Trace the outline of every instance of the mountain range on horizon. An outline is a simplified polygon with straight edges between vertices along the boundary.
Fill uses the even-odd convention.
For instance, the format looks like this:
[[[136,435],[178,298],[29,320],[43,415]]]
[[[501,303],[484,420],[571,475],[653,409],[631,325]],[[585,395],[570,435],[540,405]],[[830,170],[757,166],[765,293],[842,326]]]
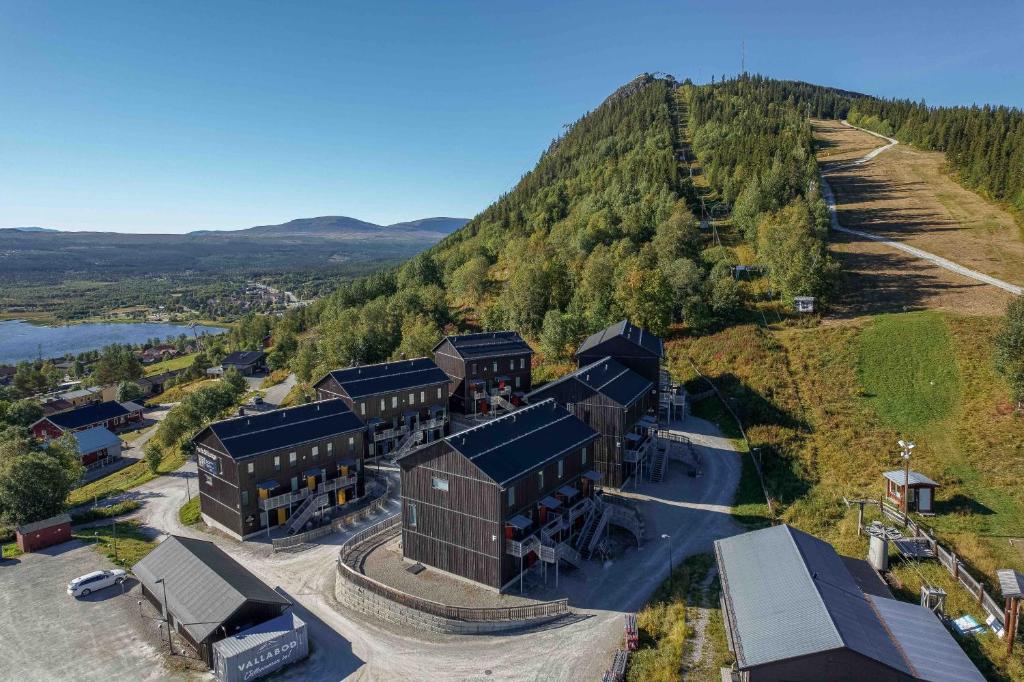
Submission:
[[[427,232],[447,234],[465,225],[469,220],[464,218],[442,217],[429,217],[385,225],[377,224],[346,216],[318,216],[318,217],[294,219],[284,223],[243,228],[194,230],[180,235],[186,236],[237,235],[241,233],[258,236],[317,235],[368,235],[387,230],[393,232]],[[18,226],[0,229],[28,233],[125,234],[100,230],[73,231],[50,227],[30,226]]]

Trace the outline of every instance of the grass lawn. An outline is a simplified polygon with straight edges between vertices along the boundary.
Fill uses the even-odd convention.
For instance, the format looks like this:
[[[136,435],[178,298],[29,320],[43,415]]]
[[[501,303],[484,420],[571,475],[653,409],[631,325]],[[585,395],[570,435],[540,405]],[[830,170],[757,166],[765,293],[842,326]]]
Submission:
[[[129,568],[147,555],[156,545],[150,534],[143,531],[141,525],[131,520],[114,524],[79,530],[72,534],[75,538],[92,544],[94,549],[122,567]]]
[[[157,427],[157,425],[153,424],[148,427],[119,434],[119,438],[126,443],[132,443],[144,434]]]
[[[16,542],[11,542],[2,544],[2,555],[5,559],[20,556],[22,553]]]
[[[145,375],[148,376],[159,374],[164,372],[187,368],[191,366],[198,354],[194,353],[183,355],[149,365],[145,367]]]
[[[151,398],[146,401],[146,406],[154,406],[158,404],[179,402],[185,396],[203,387],[219,381],[219,379],[201,379],[189,383],[172,387],[160,394]]]
[[[74,506],[90,502],[94,499],[100,499],[123,492],[136,487],[154,479],[158,475],[168,473],[177,469],[183,465],[186,460],[178,447],[172,450],[166,451],[157,473],[153,475],[145,461],[139,461],[112,474],[75,489],[70,493],[68,501],[69,505]]]
[[[201,517],[200,508],[200,497],[197,495],[183,505],[179,510],[179,520],[185,525],[194,525],[199,522]]]
[[[960,393],[960,381],[949,332],[942,314],[935,312],[879,316],[860,334],[858,352],[858,374],[866,396],[879,416],[895,429],[919,427],[947,417],[958,401]]]
[[[265,389],[281,383],[286,380],[290,373],[288,369],[277,369],[279,370],[274,370],[267,375],[261,383],[260,388]]]

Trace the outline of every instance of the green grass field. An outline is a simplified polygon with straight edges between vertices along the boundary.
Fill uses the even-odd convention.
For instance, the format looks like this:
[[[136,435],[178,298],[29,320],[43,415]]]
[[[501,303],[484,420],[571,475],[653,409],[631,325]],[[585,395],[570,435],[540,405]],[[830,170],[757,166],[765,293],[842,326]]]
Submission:
[[[147,532],[136,521],[116,522],[116,531],[113,525],[84,529],[75,532],[73,536],[78,539],[91,544],[95,550],[122,567],[129,568],[147,555],[156,545],[151,533]]]
[[[200,506],[200,497],[196,495],[183,505],[179,510],[179,519],[183,525],[194,525],[199,522],[201,517]]]
[[[173,370],[184,369],[190,367],[198,354],[192,353],[164,360],[145,367],[145,375],[150,376]]]
[[[102,499],[129,490],[154,479],[159,475],[171,472],[182,466],[186,460],[178,447],[170,451],[166,451],[157,474],[153,474],[144,461],[139,461],[124,468],[110,475],[74,489],[69,496],[68,505],[74,506],[91,502],[95,499]]]

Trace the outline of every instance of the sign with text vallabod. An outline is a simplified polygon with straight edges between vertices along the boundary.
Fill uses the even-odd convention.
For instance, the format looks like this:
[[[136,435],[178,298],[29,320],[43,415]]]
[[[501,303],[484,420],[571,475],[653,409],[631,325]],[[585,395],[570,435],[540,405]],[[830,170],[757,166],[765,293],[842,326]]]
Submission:
[[[293,614],[288,613],[263,624],[214,643],[214,672],[221,682],[247,682],[270,674],[286,666],[302,660],[308,655],[307,625]]]

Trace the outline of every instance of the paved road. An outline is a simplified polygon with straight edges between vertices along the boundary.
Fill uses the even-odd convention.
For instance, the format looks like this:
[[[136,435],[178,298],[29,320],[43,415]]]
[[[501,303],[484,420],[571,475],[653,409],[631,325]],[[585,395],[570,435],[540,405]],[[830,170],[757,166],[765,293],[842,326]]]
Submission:
[[[264,395],[264,400],[268,405],[279,406],[294,386],[297,380],[295,374],[291,373],[284,381],[265,390]]]
[[[888,144],[878,147],[862,157],[853,161],[839,164],[830,167],[822,173],[822,194],[829,208],[832,229],[882,243],[890,247],[928,261],[942,268],[968,278],[991,285],[1017,295],[1024,295],[1024,288],[963,266],[944,258],[898,241],[890,240],[868,232],[847,228],[840,224],[834,195],[826,177],[826,174],[861,165],[867,162],[898,144],[897,140],[852,125],[844,120],[843,124],[888,141]]]
[[[573,607],[587,617],[563,626],[528,634],[496,637],[437,636],[387,625],[338,606],[333,596],[337,547],[345,535],[330,536],[327,544],[293,554],[270,555],[268,547],[213,538],[267,583],[280,589],[297,603],[297,610],[309,624],[315,652],[310,662],[284,674],[284,679],[425,680],[452,679],[578,680],[599,679],[621,639],[623,612],[637,610],[668,573],[668,541],[677,563],[685,556],[710,550],[712,540],[740,532],[728,512],[742,471],[740,457],[712,424],[692,418],[675,429],[690,436],[705,458],[702,478],[688,479],[677,462],[670,462],[665,483],[645,483],[625,494],[645,502],[648,540],[642,549],[603,564],[591,561],[583,571],[563,573],[561,584]],[[185,499],[185,477],[195,476],[191,463],[176,475],[155,480],[137,489],[144,506],[136,514],[142,521],[165,532],[197,536],[196,530],[181,527],[176,512]],[[672,537],[661,541],[662,533]]]

